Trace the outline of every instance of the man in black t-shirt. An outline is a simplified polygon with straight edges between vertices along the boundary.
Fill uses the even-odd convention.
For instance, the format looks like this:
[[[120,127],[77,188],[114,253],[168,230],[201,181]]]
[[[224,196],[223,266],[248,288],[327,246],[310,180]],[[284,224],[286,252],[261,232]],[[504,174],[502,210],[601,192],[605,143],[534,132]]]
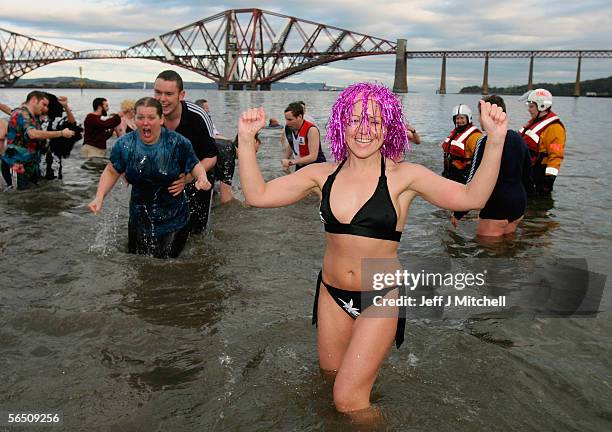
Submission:
[[[189,139],[198,158],[206,170],[209,182],[214,183],[214,169],[217,159],[217,150],[214,138],[213,125],[209,115],[201,108],[190,102],[184,101],[185,92],[182,79],[179,74],[171,70],[162,71],[157,77],[154,86],[154,96],[162,105],[164,117],[164,126],[179,133]],[[207,228],[213,189],[207,191],[197,190],[193,184],[194,179],[189,174],[173,183],[171,193],[180,191],[184,187],[189,202],[191,215],[190,220],[191,231],[198,234]]]

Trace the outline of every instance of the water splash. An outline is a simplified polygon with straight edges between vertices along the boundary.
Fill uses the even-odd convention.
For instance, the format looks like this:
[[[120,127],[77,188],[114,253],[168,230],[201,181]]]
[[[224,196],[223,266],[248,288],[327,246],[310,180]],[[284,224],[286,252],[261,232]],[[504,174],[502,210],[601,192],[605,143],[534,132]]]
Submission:
[[[419,360],[417,356],[413,353],[409,353],[408,356],[408,360],[407,360],[410,367],[416,367]]]
[[[91,253],[98,254],[105,257],[116,251],[118,246],[117,235],[119,220],[119,209],[114,209],[113,211],[105,212],[101,212],[99,221],[93,227],[95,237],[93,243],[89,246],[88,251]]]

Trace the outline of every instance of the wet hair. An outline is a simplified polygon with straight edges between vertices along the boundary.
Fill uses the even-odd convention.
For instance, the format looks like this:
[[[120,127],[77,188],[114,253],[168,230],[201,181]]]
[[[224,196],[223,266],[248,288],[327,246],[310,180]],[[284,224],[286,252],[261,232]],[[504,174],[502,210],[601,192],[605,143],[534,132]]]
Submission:
[[[95,98],[92,103],[93,109],[95,112],[98,108],[98,107],[102,106],[105,101],[107,101],[107,99],[103,98]]]
[[[297,101],[297,103],[298,103],[304,107],[306,107],[306,103],[305,102],[300,100],[301,101]]]
[[[135,109],[135,104],[134,100],[130,99],[125,99],[127,100],[123,100],[120,105],[120,108],[122,112],[126,112],[131,111]]]
[[[29,92],[26,98],[26,103],[30,101],[31,99],[35,99],[38,101],[42,100],[40,99],[45,99],[49,100],[49,97],[47,93],[40,91],[36,90]]]
[[[142,106],[143,107],[152,107],[156,108],[156,111],[159,117],[161,118],[163,114],[162,106],[160,102],[154,98],[152,97],[144,97],[140,99],[135,103],[135,105],[134,110],[137,111],[138,107]]]
[[[155,80],[160,79],[161,79],[165,81],[173,81],[175,82],[177,86],[179,91],[183,91],[183,81],[180,75],[176,72],[172,70],[165,70],[158,74],[158,75]]]
[[[363,112],[366,112],[368,100],[372,99],[380,109],[382,120],[383,143],[380,150],[384,157],[397,160],[410,148],[406,133],[405,119],[400,101],[391,90],[381,84],[366,82],[351,85],[341,92],[332,108],[328,123],[328,129],[325,140],[330,144],[331,152],[335,160],[339,161],[347,157],[348,151],[345,134],[353,112],[354,104],[361,101],[363,105]],[[363,116],[362,121],[369,122],[367,116]]]
[[[208,102],[206,99],[199,99],[194,102],[194,103],[202,108],[204,104]]]
[[[506,106],[504,101],[502,97],[498,95],[492,94],[493,95],[489,95],[482,98],[483,101],[488,102],[492,104],[494,104],[502,108],[503,111],[506,112]],[[480,106],[479,104],[479,108],[480,110]]]
[[[48,102],[47,113],[47,119],[52,121],[57,118],[61,118],[63,116],[64,110],[63,106],[59,102],[57,97],[54,94],[45,92],[44,94],[44,98],[47,98]]]
[[[290,112],[296,117],[305,115],[304,114],[304,109],[302,105],[298,102],[292,102],[294,103],[290,103],[284,111],[286,114],[286,112]]]

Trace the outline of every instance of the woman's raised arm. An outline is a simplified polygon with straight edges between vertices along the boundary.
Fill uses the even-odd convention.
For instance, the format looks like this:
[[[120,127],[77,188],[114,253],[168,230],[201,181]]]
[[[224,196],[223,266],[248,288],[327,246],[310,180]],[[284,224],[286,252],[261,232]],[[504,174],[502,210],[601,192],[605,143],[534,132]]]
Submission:
[[[257,207],[281,207],[295,203],[317,189],[316,174],[320,168],[315,164],[307,166],[292,174],[274,179],[268,182],[264,181],[256,159],[255,134],[265,126],[265,110],[261,107],[257,109],[249,109],[241,114],[238,126],[238,156],[240,180],[247,204]]]
[[[436,206],[451,210],[459,211],[483,208],[489,198],[497,180],[504,143],[507,130],[507,118],[501,107],[480,100],[480,116],[481,124],[487,135],[487,143],[482,162],[472,180],[467,186],[444,178],[421,166],[415,165],[411,167],[412,171],[411,178],[413,179],[408,187]]]

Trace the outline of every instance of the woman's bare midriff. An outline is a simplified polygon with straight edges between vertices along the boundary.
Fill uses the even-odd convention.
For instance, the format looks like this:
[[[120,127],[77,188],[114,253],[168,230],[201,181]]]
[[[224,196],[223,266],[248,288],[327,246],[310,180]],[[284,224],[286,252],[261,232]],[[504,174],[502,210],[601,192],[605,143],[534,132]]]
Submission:
[[[372,290],[371,282],[362,280],[362,271],[365,265],[366,273],[373,270],[391,272],[400,267],[397,257],[398,242],[351,235],[326,233],[327,245],[323,261],[323,280],[328,284],[344,290],[357,291],[363,291]]]

